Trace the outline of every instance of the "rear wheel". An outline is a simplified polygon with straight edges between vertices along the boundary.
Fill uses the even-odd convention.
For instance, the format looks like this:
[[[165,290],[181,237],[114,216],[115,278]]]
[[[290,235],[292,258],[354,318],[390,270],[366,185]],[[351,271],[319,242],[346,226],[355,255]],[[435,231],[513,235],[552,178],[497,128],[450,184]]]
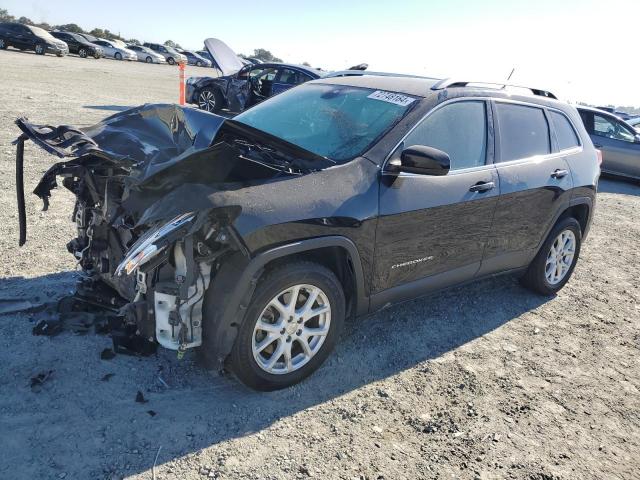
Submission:
[[[116,52],[114,56],[115,59],[117,60],[121,60],[123,59],[122,55],[118,52]]]
[[[556,293],[567,283],[573,272],[580,253],[582,234],[579,222],[574,217],[567,217],[562,219],[554,226],[547,239],[521,279],[522,284],[538,293],[545,295],[551,295]]]
[[[88,54],[87,50],[84,48],[80,48],[78,52],[78,55],[82,58],[87,58]]]
[[[335,346],[344,321],[345,313],[345,299],[342,286],[333,272],[316,263],[301,261],[279,267],[267,273],[258,285],[241,326],[229,359],[230,367],[241,381],[252,388],[267,391],[285,388],[299,382],[319,368]]]
[[[203,110],[214,113],[219,111],[222,107],[222,99],[220,94],[217,89],[209,88],[204,88],[198,93],[197,100],[198,107]]]
[[[40,55],[44,55],[45,53],[45,49],[44,45],[40,44],[36,44],[34,49],[36,54]]]

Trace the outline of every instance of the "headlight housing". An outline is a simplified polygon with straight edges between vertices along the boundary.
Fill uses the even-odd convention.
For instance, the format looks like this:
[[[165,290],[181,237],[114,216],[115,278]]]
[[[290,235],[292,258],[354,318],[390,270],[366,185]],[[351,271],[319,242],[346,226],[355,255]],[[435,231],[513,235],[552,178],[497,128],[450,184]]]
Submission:
[[[166,240],[166,236],[186,225],[195,219],[195,213],[191,212],[177,216],[167,223],[155,229],[151,229],[139,238],[131,248],[123,260],[116,269],[115,274],[119,276],[125,273],[129,275],[138,268],[162,252],[169,244]]]

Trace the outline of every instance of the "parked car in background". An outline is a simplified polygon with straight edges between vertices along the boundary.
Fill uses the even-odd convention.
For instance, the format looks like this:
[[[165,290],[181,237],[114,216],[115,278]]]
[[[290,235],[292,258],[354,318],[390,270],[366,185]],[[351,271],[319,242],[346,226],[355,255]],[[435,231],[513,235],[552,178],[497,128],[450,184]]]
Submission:
[[[620,111],[612,107],[607,107],[599,106],[594,108],[604,111],[612,114],[621,119],[626,121],[627,120],[632,117],[632,115],[626,112]]]
[[[210,54],[207,50],[202,50],[194,52],[196,53],[202,57],[210,61],[213,68],[217,68],[217,67],[213,59]]]
[[[222,41],[215,39],[206,39],[205,44],[210,54],[222,72],[223,77],[191,77],[186,80],[186,103],[195,104],[201,109],[211,112],[217,112],[224,108],[234,112],[239,112],[268,98],[295,86],[314,79],[320,78],[325,73],[303,66],[274,63],[249,64],[245,66],[236,54]]]
[[[58,31],[51,31],[51,35],[65,42],[68,46],[70,53],[76,54],[82,58],[92,57],[98,59],[104,56],[104,51],[99,45],[93,44],[80,35],[75,33]]]
[[[126,48],[126,45],[117,43],[115,41],[103,39],[98,39],[94,42],[98,45],[103,48],[105,57],[110,58],[117,60],[122,60],[137,61],[138,57],[136,53]]]
[[[65,42],[54,37],[47,31],[39,27],[17,23],[8,23],[0,23],[0,50],[5,49],[10,46],[22,50],[31,50],[40,55],[48,53],[54,54],[60,57],[69,53],[69,48]]]
[[[63,185],[76,196],[74,212],[78,236],[67,247],[86,274],[83,291],[94,303],[124,313],[127,330],[178,352],[197,347],[210,368],[230,367],[241,381],[259,390],[274,390],[296,384],[321,366],[336,344],[345,321],[441,289],[507,272],[520,275],[522,284],[548,299],[570,280],[593,217],[600,168],[597,154],[575,109],[545,91],[461,81],[389,76],[363,75],[319,79],[284,92],[230,119],[175,105],[146,105],[110,116],[106,121],[80,131],[70,127],[44,128],[21,119],[16,122],[24,135],[65,160],[48,169],[33,193],[48,203],[58,175],[64,177]],[[23,203],[18,218],[26,218]],[[25,149],[18,143],[19,157]]]
[[[200,55],[196,52],[187,50],[179,50],[179,52],[186,57],[189,65],[193,65],[201,67],[212,67],[212,62],[204,57]]]
[[[165,63],[165,58],[149,48],[143,46],[137,45],[127,45],[128,49],[136,53],[138,61],[149,63]]]
[[[164,57],[167,63],[173,65],[177,63],[187,63],[187,57],[181,54],[173,48],[165,45],[153,43],[145,42],[143,45]]]
[[[608,112],[593,108],[579,106],[578,112],[595,147],[602,152],[602,173],[636,179],[640,179],[640,134],[630,125],[616,116]]]
[[[627,123],[633,127],[636,131],[638,133],[640,133],[640,116],[636,117],[634,117],[628,120],[627,119]]]

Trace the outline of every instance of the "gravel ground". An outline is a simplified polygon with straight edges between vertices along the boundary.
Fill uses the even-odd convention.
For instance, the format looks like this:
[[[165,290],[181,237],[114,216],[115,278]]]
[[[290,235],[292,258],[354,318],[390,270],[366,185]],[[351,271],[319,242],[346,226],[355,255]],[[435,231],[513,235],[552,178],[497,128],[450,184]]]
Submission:
[[[52,338],[31,335],[36,312],[0,313],[0,478],[117,478],[150,479],[156,457],[155,477],[161,479],[246,478],[295,478],[394,479],[407,478],[640,479],[640,186],[602,180],[596,219],[572,280],[555,299],[531,295],[511,277],[496,278],[407,303],[349,324],[332,358],[307,381],[288,390],[266,394],[249,391],[233,379],[202,370],[189,354],[181,362],[168,350],[144,359],[121,356],[101,361],[100,352],[112,344],[107,336],[62,334]],[[22,114],[39,123],[87,125],[125,107],[147,102],[173,102],[177,96],[177,68],[78,58],[38,57],[32,54],[4,51],[0,54],[0,222],[1,229],[0,311],[20,301],[38,303],[54,300],[73,288],[74,264],[64,245],[73,235],[72,196],[61,190],[54,192],[50,211],[44,213],[35,195],[27,196],[28,244],[19,250],[14,187],[14,119]],[[54,159],[30,144],[26,150],[26,188],[29,192]],[[51,371],[45,382],[32,388],[30,378]],[[147,403],[134,401],[139,390]]]

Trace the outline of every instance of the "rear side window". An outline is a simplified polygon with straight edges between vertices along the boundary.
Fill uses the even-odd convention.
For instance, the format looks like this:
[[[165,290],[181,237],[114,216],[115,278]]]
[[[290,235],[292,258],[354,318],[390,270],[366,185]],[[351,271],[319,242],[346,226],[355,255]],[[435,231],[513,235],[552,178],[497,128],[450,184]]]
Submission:
[[[404,140],[403,149],[415,145],[421,145],[433,147],[446,152],[450,158],[452,170],[474,167],[484,165],[486,160],[487,131],[485,101],[462,101],[449,104],[435,111],[420,123]]]
[[[550,111],[550,115],[555,131],[558,143],[559,150],[564,150],[573,148],[579,146],[579,139],[572,125],[565,115],[558,112]]]
[[[500,131],[500,138],[501,158],[502,162],[526,158],[537,155],[542,155],[550,153],[550,145],[549,128],[546,118],[542,109],[528,106],[497,102],[496,107]]]

